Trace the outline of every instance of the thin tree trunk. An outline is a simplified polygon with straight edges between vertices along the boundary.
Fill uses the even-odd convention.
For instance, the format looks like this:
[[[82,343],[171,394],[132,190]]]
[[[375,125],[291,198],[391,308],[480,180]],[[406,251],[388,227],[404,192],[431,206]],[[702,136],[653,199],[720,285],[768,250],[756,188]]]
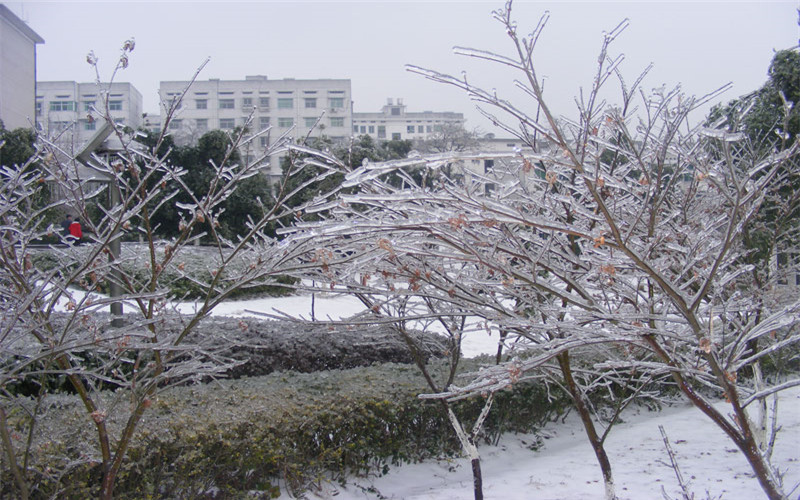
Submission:
[[[5,450],[9,463],[9,467],[11,470],[18,487],[21,499],[26,500],[29,498],[28,486],[23,473],[18,466],[16,459],[14,450],[8,430],[6,416],[4,409],[0,406],[0,439]]]
[[[593,449],[601,469],[604,482],[606,500],[616,500],[615,488],[610,460],[604,448],[603,441],[598,434],[596,430],[589,410],[583,395],[572,374],[568,352],[564,352],[557,357],[565,381],[577,411],[582,421],[585,431]]]
[[[783,491],[771,467],[767,462],[761,452],[744,409],[734,403],[738,395],[731,390],[728,396],[734,407],[734,412],[738,428],[730,423],[725,416],[715,409],[686,382],[670,356],[652,336],[644,336],[645,339],[663,361],[674,368],[672,375],[679,388],[695,406],[705,414],[726,433],[742,452],[750,465],[767,497],[771,500],[788,500],[788,496]]]

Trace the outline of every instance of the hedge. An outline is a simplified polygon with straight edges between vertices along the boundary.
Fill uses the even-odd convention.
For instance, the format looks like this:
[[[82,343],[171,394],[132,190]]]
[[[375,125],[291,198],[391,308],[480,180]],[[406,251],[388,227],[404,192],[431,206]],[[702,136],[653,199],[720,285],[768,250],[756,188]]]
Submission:
[[[165,498],[275,498],[284,490],[299,494],[321,481],[343,481],[348,474],[384,473],[391,465],[459,454],[459,445],[439,403],[417,399],[419,393],[429,392],[415,366],[389,363],[373,366],[313,373],[278,372],[265,376],[226,380],[200,386],[171,388],[158,395],[146,413],[116,484],[117,499]],[[36,497],[88,498],[97,496],[100,474],[90,458],[97,453],[88,444],[94,442],[93,430],[76,397],[62,394],[48,397],[49,413],[40,423],[31,468],[42,472]],[[569,407],[563,394],[550,394],[540,385],[522,383],[497,395],[483,438],[491,441],[501,432],[532,432]],[[112,428],[121,428],[126,417],[125,395],[108,392],[102,396],[109,411],[108,421]],[[457,404],[457,412],[466,423],[474,422],[483,404],[480,397]],[[53,458],[61,455],[78,463],[62,477],[47,477],[46,470],[63,469],[65,462]],[[13,482],[4,462],[0,495],[4,498],[12,493]],[[22,435],[26,429],[22,411],[13,412],[10,421]],[[478,361],[468,360],[465,369],[476,369]],[[34,401],[18,398],[17,404],[34,405]],[[442,369],[441,360],[431,364]]]

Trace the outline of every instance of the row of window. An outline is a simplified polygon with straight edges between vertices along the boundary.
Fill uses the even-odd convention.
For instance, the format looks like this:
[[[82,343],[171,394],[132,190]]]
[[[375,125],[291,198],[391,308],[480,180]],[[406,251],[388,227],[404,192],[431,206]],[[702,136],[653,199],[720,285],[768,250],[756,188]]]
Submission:
[[[63,100],[59,101],[50,101],[49,106],[49,111],[52,112],[69,111],[74,112],[78,107],[78,103],[70,100]],[[123,111],[123,100],[109,100],[108,105],[110,111]],[[82,109],[87,112],[92,110],[95,105],[95,101],[81,101]],[[43,104],[42,101],[36,101],[36,113],[38,117],[42,115]]]
[[[219,129],[233,130],[236,126],[236,118],[220,118],[219,123]],[[277,120],[277,126],[281,128],[288,128],[294,126],[294,118],[290,117],[279,117]],[[330,127],[345,127],[345,121],[344,117],[329,117]],[[195,119],[194,122],[197,130],[208,130],[208,119]],[[313,127],[317,125],[318,117],[304,117],[303,122],[305,127]],[[260,130],[268,128],[271,123],[270,117],[260,117],[258,122]],[[180,119],[173,119],[170,123],[169,128],[173,130],[178,130],[184,125],[184,120]]]
[[[429,125],[425,126],[421,125],[416,126],[408,125],[407,128],[407,133],[410,134],[419,133],[417,134],[425,133],[440,132],[442,129],[442,125]],[[374,134],[376,130],[376,125],[354,125],[353,129],[354,133],[358,133],[365,134],[365,133]],[[385,125],[378,125],[377,130],[378,136],[382,138],[386,138],[386,129]],[[393,133],[393,139],[396,134],[399,140],[400,133]]]
[[[290,97],[278,98],[277,99],[277,109],[294,109],[294,98]],[[236,100],[233,98],[219,98],[218,103],[218,109],[236,109]],[[328,97],[328,107],[334,109],[339,109],[344,108],[345,99],[341,97]],[[318,106],[318,98],[303,98],[303,107],[306,109],[316,109]],[[270,97],[258,97],[258,107],[263,110],[269,110],[271,103]],[[255,104],[254,98],[249,97],[241,98],[241,109],[248,109],[253,108]],[[208,109],[209,99],[195,99],[195,109]]]

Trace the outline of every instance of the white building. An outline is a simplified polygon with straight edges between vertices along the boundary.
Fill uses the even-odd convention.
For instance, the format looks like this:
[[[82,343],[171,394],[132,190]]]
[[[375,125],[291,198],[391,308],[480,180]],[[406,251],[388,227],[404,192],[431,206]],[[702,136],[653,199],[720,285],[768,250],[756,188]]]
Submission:
[[[6,7],[0,3],[0,117],[6,129],[25,128],[32,127],[34,120],[34,106],[36,91],[36,44],[43,44],[44,40]]]
[[[243,80],[229,80],[211,79],[207,81],[195,81],[185,94],[176,112],[167,125],[177,144],[189,144],[200,138],[205,132],[216,129],[232,131],[238,127],[243,127],[250,119],[250,131],[255,134],[265,130],[242,154],[248,157],[258,157],[276,138],[288,133],[295,140],[301,140],[310,134],[314,136],[325,136],[334,140],[345,140],[350,137],[353,124],[352,113],[351,82],[346,79],[329,79],[301,80],[289,78],[272,81],[263,75],[248,76]],[[161,116],[162,122],[166,120],[168,108],[180,96],[189,85],[190,81],[161,81],[159,92],[162,105]],[[270,158],[269,176],[275,179],[281,175],[279,154]]]
[[[380,112],[358,113],[353,113],[353,136],[368,135],[377,140],[405,140],[426,139],[429,135],[439,131],[444,124],[454,124],[464,126],[465,120],[462,113],[425,111],[421,112],[408,112],[402,99],[398,97],[396,105],[394,99],[390,98]]]
[[[80,148],[96,131],[98,119],[108,114],[116,123],[136,129],[142,125],[142,95],[132,84],[123,82],[105,83],[80,83],[73,81],[47,81],[37,83],[36,102],[36,126],[51,138],[57,138],[61,145],[71,144],[73,149]]]

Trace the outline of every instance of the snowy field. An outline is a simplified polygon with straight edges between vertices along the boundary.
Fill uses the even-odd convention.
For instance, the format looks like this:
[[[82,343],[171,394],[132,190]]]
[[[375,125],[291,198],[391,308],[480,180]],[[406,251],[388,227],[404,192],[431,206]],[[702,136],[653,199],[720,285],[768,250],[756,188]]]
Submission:
[[[683,402],[657,413],[634,408],[623,416],[623,422],[612,430],[607,442],[620,500],[663,499],[662,487],[671,498],[679,498],[680,490],[659,430],[659,425],[664,427],[684,478],[688,482],[696,500],[716,499],[745,500],[765,497],[742,455],[720,430],[696,409]],[[508,435],[496,446],[481,446],[485,499],[534,499],[543,500],[603,499],[604,491],[600,470],[578,419],[572,413],[564,423],[553,423],[544,430],[542,446],[536,452],[530,449],[537,437],[524,435]],[[322,500],[388,499],[451,500],[472,498],[472,475],[469,461],[464,458],[405,465],[394,468],[384,477],[354,478],[344,487],[330,483],[310,498]],[[779,410],[782,429],[774,455],[774,462],[785,474],[784,483],[788,492],[800,481],[800,387],[783,393]],[[215,315],[250,316],[256,313],[281,311],[288,314],[310,317],[311,301],[309,296],[236,301],[223,304],[214,311]],[[316,296],[314,311],[317,319],[346,317],[362,310],[362,304],[354,299],[338,296]],[[496,351],[497,336],[475,331],[464,338],[464,352],[467,357]],[[789,497],[800,500],[800,490],[795,490]]]
[[[656,413],[636,410],[626,415],[610,435],[606,447],[610,457],[620,500],[650,500],[663,499],[662,487],[671,498],[680,498],[680,490],[660,433],[659,425],[664,427],[684,478],[696,500],[716,499],[747,500],[764,498],[764,494],[742,455],[709,420],[686,403]],[[544,430],[544,443],[536,452],[529,449],[536,437],[524,435],[506,435],[498,446],[481,446],[485,499],[490,500],[529,499],[543,500],[604,499],[602,478],[591,448],[583,433],[579,420],[572,413],[565,423],[552,424]],[[312,498],[321,500],[390,499],[425,500],[472,499],[472,480],[470,464],[466,458],[446,461],[428,461],[394,468],[384,477],[358,479],[344,487],[329,484]],[[785,472],[784,482],[787,492],[800,481],[800,388],[783,393],[780,412],[783,427],[774,456],[774,463]],[[797,500],[800,491],[795,490],[789,497]]]

